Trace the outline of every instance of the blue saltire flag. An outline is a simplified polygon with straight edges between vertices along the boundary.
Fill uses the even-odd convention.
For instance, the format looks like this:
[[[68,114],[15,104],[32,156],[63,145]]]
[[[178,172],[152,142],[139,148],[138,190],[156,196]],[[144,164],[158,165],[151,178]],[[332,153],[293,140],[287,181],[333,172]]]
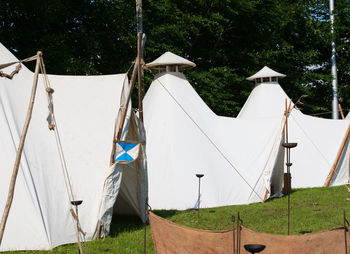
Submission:
[[[115,162],[129,163],[134,161],[138,158],[139,154],[140,147],[140,143],[126,142],[117,142],[116,150],[115,154],[114,161]]]

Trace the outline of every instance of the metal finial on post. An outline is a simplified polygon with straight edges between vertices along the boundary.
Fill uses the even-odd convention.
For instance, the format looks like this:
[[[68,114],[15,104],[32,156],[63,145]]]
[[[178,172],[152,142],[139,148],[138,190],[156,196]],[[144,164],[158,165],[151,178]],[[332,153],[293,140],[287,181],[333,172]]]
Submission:
[[[199,180],[198,197],[198,216],[199,218],[200,208],[200,186],[201,178],[205,175],[203,174],[196,174],[196,178],[197,176]]]

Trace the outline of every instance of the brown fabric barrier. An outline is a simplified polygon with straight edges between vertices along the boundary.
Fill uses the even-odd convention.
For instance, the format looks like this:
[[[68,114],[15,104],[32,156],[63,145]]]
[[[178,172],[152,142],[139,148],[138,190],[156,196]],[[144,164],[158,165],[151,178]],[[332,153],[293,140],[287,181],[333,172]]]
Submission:
[[[218,231],[202,230],[181,226],[160,217],[151,212],[149,216],[155,251],[156,254],[180,254],[184,253],[208,254],[210,253],[221,254],[233,253],[233,240],[234,234],[232,230],[222,230]],[[339,228],[327,231],[324,231],[302,235],[277,235],[255,232],[242,226],[241,235],[241,253],[248,253],[243,246],[250,243],[267,245],[265,249],[262,253],[267,254],[278,254],[283,253],[288,254],[292,253],[303,254],[315,253],[322,254],[345,254],[345,248],[344,228]],[[347,234],[348,244],[349,248],[349,237]]]

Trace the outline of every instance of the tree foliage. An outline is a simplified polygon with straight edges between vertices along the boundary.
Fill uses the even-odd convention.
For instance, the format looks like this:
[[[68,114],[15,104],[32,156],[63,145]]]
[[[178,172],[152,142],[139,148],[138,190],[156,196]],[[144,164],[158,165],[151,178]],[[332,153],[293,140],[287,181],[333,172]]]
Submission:
[[[317,0],[294,1],[290,0],[163,0],[143,0],[143,23],[147,38],[145,53],[145,61],[151,61],[166,51],[171,51],[195,62],[198,66],[186,73],[191,83],[204,100],[218,115],[235,116],[239,111],[254,85],[245,79],[266,65],[279,72],[287,74],[286,78],[279,81],[287,93],[295,102],[303,94],[309,95],[300,106],[305,113],[314,113],[331,110],[331,79],[330,72],[331,42],[328,1]],[[38,50],[43,50],[48,72],[59,74],[107,74],[127,71],[136,54],[136,29],[135,2],[124,0],[34,0],[30,1],[4,0],[0,2],[0,41],[20,58],[32,55]],[[338,60],[339,94],[344,108],[349,108],[350,50],[349,46],[350,20],[349,0],[337,0],[336,5],[336,37]],[[148,75],[146,79],[148,84],[152,77]]]

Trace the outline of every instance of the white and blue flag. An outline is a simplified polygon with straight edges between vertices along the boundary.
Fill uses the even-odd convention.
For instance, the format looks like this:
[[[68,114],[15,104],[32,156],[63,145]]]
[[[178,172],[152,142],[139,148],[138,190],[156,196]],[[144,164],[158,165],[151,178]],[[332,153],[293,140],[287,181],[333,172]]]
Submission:
[[[123,163],[129,163],[134,161],[139,157],[140,147],[140,143],[128,142],[117,142],[115,155],[114,160],[114,162]]]

